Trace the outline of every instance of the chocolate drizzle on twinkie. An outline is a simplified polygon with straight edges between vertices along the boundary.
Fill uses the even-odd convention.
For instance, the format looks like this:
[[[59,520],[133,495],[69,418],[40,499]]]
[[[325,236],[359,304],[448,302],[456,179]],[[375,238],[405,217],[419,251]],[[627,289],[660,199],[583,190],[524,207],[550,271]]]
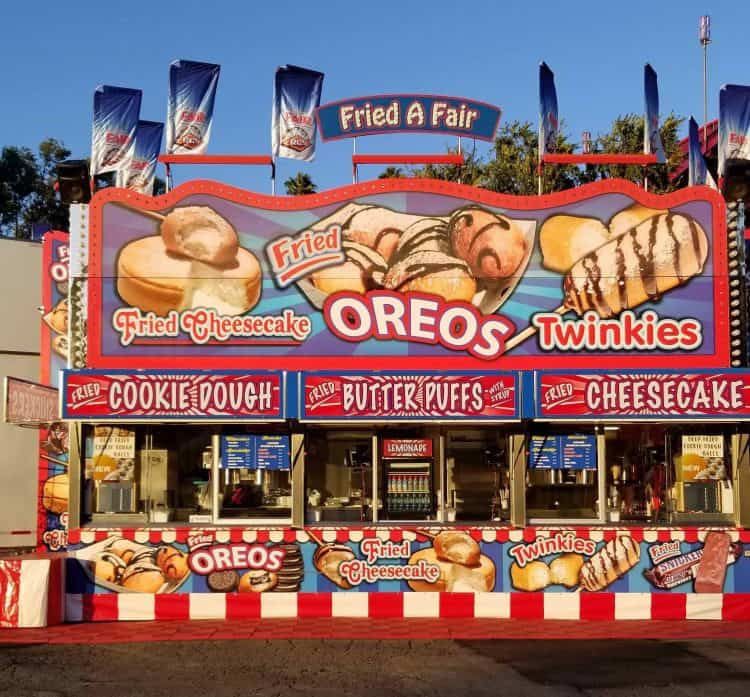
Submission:
[[[632,250],[632,256],[637,266],[637,277],[641,282],[644,294],[649,301],[657,301],[663,296],[658,286],[656,250],[667,245],[665,236],[669,236],[671,243],[668,250],[673,261],[678,286],[696,273],[684,268],[685,257],[683,246],[686,242],[680,240],[675,228],[675,215],[671,212],[654,217],[620,235],[614,242],[615,280],[618,292],[619,310],[611,306],[612,299],[603,292],[601,285],[602,274],[598,261],[598,249],[590,252],[580,260],[579,264],[586,276],[581,288],[572,274],[567,275],[562,286],[569,301],[568,307],[595,308],[604,317],[610,317],[632,307],[628,296],[627,255],[631,253],[623,244],[629,239]],[[701,230],[691,218],[684,216],[690,232],[697,270],[702,269]]]
[[[610,541],[583,564],[580,574],[580,582],[583,587],[590,591],[603,589],[615,580],[621,577],[631,569],[637,562],[640,555],[636,543],[629,537],[621,536]],[[610,569],[616,574],[615,579],[610,579],[609,574]]]
[[[595,250],[585,257],[582,261],[586,274],[586,280],[584,286],[584,291],[589,305],[593,307],[604,308],[607,315],[613,314],[613,310],[606,300],[601,288],[601,270],[598,264],[598,258]]]

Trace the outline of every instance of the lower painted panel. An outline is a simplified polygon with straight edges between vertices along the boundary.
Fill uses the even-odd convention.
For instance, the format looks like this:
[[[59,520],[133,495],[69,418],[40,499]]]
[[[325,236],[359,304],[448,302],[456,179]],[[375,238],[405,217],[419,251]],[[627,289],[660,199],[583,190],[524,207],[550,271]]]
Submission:
[[[747,531],[735,529],[457,528],[379,528],[155,530],[85,530],[75,535],[66,564],[68,619],[74,621],[137,619],[267,617],[471,617],[571,619],[749,619],[745,598],[750,596],[750,557],[746,556]]]

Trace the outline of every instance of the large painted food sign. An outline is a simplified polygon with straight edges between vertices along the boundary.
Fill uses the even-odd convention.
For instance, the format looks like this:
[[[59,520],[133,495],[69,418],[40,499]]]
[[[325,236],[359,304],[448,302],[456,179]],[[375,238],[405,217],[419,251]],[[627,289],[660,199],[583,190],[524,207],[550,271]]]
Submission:
[[[475,369],[650,367],[715,367],[728,365],[728,333],[726,237],[722,198],[702,186],[666,196],[653,196],[624,181],[609,181],[543,197],[512,197],[445,182],[406,179],[371,182],[304,197],[267,197],[208,182],[192,182],[156,199],[118,190],[98,192],[91,207],[88,363],[93,367],[173,368],[181,362],[193,368],[237,367],[259,369]]]

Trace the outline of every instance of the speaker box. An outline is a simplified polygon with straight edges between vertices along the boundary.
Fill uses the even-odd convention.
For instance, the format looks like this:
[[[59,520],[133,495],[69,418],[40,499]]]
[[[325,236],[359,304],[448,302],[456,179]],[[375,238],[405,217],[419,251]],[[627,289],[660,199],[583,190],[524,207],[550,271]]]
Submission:
[[[729,159],[725,164],[725,172],[723,180],[723,194],[726,200],[731,201],[743,200],[747,203],[750,202],[750,160],[738,159]]]
[[[87,162],[83,160],[68,160],[57,164],[57,171],[60,199],[64,204],[87,203],[91,200],[91,192]]]

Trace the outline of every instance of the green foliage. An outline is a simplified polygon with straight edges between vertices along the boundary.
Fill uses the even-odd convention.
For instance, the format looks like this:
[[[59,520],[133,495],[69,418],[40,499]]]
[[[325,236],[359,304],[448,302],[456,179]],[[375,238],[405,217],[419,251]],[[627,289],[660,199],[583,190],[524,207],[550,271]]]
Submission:
[[[68,230],[68,208],[59,202],[54,187],[56,180],[56,164],[69,157],[71,153],[61,142],[50,138],[40,143],[37,156],[30,149],[11,146],[4,147],[0,156],[0,230],[3,235],[24,239],[30,239],[33,224],[46,220],[52,229]]]
[[[609,132],[598,136],[594,144],[595,152],[610,153],[636,153],[643,152],[644,127],[644,116],[636,114],[627,114],[616,118]],[[678,129],[685,119],[672,113],[662,122],[660,132],[668,164],[650,166],[646,171],[648,176],[649,190],[660,194],[674,190],[674,185],[669,181],[668,172],[679,164],[682,156],[679,146]],[[624,178],[639,184],[643,184],[644,168],[639,166],[603,165],[593,168],[596,179]]]
[[[410,170],[409,176],[438,179],[474,185],[493,191],[518,195],[536,195],[538,191],[538,135],[536,127],[529,121],[512,121],[502,126],[498,132],[490,156],[486,158],[477,157],[475,149],[464,153],[464,163],[460,165],[430,165]],[[598,165],[548,165],[543,169],[542,191],[548,193],[568,189],[598,180],[619,177],[643,185],[644,168],[640,166]],[[593,143],[593,152],[626,154],[643,152],[643,116],[628,114],[615,119],[608,133],[600,134]],[[669,181],[668,172],[679,163],[682,157],[679,146],[678,129],[684,119],[671,114],[664,120],[661,130],[662,140],[668,160],[667,164],[648,167],[649,191],[666,192],[674,189],[674,185]],[[576,146],[561,129],[555,149],[559,153],[573,153]],[[401,169],[391,167],[381,174],[381,179],[401,175]],[[448,152],[458,152],[453,148],[448,148]]]
[[[295,196],[312,194],[316,192],[317,187],[312,181],[308,174],[303,172],[299,172],[293,177],[291,177],[284,182],[287,195]]]
[[[481,159],[476,153],[476,146],[470,151],[463,151],[463,163],[459,165],[427,165],[423,167],[413,169],[410,174],[415,177],[433,179],[438,179],[476,186],[481,186],[484,179],[484,170],[485,166]],[[452,155],[458,153],[458,148],[450,147],[446,150]]]
[[[533,195],[538,193],[538,131],[530,122],[513,121],[501,127],[494,144],[494,158],[487,162],[482,186],[493,191],[518,195]],[[571,188],[581,183],[581,174],[577,167],[565,165],[544,168],[543,185],[543,193]],[[557,152],[572,152],[574,147],[561,132],[557,142]]]
[[[380,179],[399,178],[403,178],[406,176],[401,168],[397,167],[389,166],[377,177]]]

